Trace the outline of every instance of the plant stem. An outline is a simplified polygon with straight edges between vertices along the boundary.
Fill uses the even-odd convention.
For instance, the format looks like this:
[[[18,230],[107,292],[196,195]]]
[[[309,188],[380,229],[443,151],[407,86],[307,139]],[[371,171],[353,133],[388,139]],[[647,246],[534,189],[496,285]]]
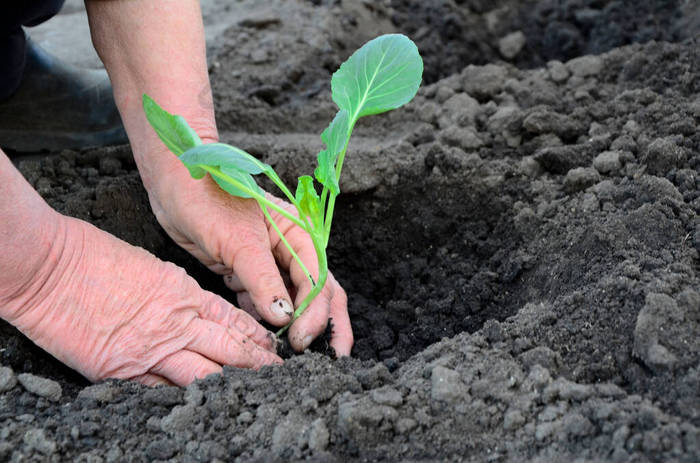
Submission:
[[[355,115],[350,121],[345,143],[341,152],[339,153],[336,165],[336,179],[339,184],[344,159],[349,143],[352,132],[357,121],[357,116]],[[325,222],[325,228],[326,244],[327,244],[330,234],[333,216],[336,195],[330,192],[330,195],[326,211]]]
[[[296,261],[313,286],[315,284],[314,280],[304,263],[295,251],[284,235],[279,228],[276,222],[272,217],[269,212],[266,205],[259,202],[259,204],[264,214],[280,238],[283,243],[287,248],[292,256]]]
[[[290,202],[296,205],[296,199],[294,196],[274,170],[265,170],[264,174],[274,182],[287,198]]]
[[[335,200],[337,195],[330,191],[326,212],[324,224],[325,226],[325,235],[326,245],[330,235],[332,222],[334,211]],[[347,141],[345,146],[341,152],[338,158],[336,169],[336,174],[338,180],[340,177],[340,172],[342,167],[342,163],[347,149]]]
[[[244,191],[259,202],[263,203],[294,223],[307,232],[309,231],[306,225],[297,217],[296,217],[276,204],[272,202],[259,193],[253,190],[225,174],[219,168],[213,168],[207,165],[200,164],[196,165],[209,173],[222,179],[234,186]]]
[[[297,318],[299,318],[310,304],[313,299],[320,293],[324,286],[328,275],[328,264],[324,245],[320,241],[320,237],[310,234],[318,257],[319,271],[319,276],[318,280],[309,293],[303,300],[299,306],[294,312],[292,319],[289,323],[280,329],[276,334],[278,338],[292,325]]]

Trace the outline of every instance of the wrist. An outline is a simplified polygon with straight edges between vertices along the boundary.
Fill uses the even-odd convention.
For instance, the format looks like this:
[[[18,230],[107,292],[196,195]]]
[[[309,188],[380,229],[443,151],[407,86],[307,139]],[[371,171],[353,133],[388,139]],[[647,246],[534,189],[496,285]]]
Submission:
[[[132,91],[128,99],[118,98],[118,103],[130,142],[135,161],[144,185],[147,191],[157,193],[162,185],[174,181],[178,182],[184,178],[189,178],[188,171],[175,154],[170,151],[160,139],[147,120],[142,104],[141,92]],[[159,98],[172,112],[184,118],[205,144],[218,142],[218,135],[213,114],[213,108],[197,107],[187,107],[186,103],[166,98]]]
[[[0,317],[9,320],[22,306],[21,302],[40,287],[40,282],[46,279],[52,268],[62,254],[65,240],[65,218],[52,209],[36,192],[15,168],[7,157],[0,150],[0,229]]]
[[[15,251],[9,251],[0,262],[0,272],[11,278],[0,278],[0,317],[13,324],[27,313],[33,307],[39,306],[45,294],[49,293],[61,284],[62,275],[70,274],[70,267],[75,255],[79,254],[79,242],[82,237],[71,235],[68,218],[58,213],[46,205],[46,210],[41,212],[41,216],[31,221],[33,231],[15,239]],[[31,249],[25,246],[25,242],[33,242]]]

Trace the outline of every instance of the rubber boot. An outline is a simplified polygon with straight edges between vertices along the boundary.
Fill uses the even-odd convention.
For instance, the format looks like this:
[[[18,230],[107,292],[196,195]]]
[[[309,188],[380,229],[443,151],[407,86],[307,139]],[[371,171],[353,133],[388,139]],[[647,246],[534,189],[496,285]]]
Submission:
[[[60,62],[27,38],[27,56],[23,79],[18,89],[6,100],[0,103],[0,147],[18,152],[37,152],[43,150],[52,151],[127,143],[127,138],[114,100],[110,81],[105,70],[82,69]]]

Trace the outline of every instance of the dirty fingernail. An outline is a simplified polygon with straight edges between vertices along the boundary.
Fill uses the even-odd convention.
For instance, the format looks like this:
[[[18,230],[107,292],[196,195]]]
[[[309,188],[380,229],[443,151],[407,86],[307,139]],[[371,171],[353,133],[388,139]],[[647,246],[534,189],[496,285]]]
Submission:
[[[292,315],[293,311],[291,303],[284,299],[277,299],[271,304],[270,309],[273,314],[279,318],[287,318]]]

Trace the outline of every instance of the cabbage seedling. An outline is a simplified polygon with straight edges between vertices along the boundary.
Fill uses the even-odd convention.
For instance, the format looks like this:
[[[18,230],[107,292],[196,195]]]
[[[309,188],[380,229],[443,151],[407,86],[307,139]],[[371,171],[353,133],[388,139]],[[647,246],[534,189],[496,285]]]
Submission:
[[[308,175],[299,177],[295,195],[290,191],[270,165],[264,163],[239,148],[221,143],[204,144],[183,118],[166,112],[147,95],[143,95],[143,104],[147,119],[165,145],[182,161],[194,178],[199,179],[209,174],[223,190],[234,196],[255,199],[273,228],[312,284],[312,289],[296,309],[291,322],[276,334],[281,335],[304,311],[323,288],[328,274],[326,250],[328,244],[336,198],[340,192],[339,183],[342,167],[352,130],[359,118],[382,113],[406,104],[415,96],[422,78],[423,63],[416,46],[411,40],[401,34],[388,34],[373,39],[356,51],[331,77],[332,99],[340,109],[320,137],[325,146],[318,155],[318,165],[314,172],[315,180],[322,188],[319,196],[313,178]],[[289,244],[269,211],[275,211],[307,232],[312,240],[318,259],[318,280],[314,279],[306,266]],[[252,176],[263,173],[278,187],[290,203],[296,207],[297,215],[292,214],[268,199]]]

